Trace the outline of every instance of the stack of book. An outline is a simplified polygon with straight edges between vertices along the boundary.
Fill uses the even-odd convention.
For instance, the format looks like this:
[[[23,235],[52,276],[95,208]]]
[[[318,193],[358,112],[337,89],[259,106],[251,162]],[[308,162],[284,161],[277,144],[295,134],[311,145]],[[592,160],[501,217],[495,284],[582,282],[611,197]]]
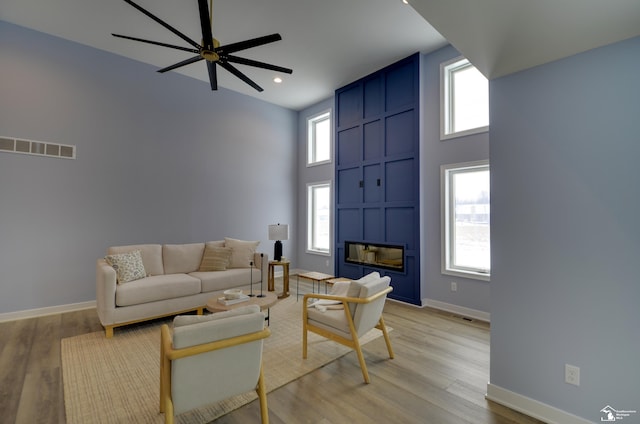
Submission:
[[[219,297],[218,299],[218,303],[225,305],[230,305],[247,301],[251,298],[249,296],[245,294],[241,294],[238,298],[230,299],[225,298],[227,297]]]

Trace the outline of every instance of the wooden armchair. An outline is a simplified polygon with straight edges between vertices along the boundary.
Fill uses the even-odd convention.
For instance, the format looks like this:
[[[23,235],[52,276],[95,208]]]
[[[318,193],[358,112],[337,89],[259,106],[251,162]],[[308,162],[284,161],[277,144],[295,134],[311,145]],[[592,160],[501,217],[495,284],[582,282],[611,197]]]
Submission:
[[[262,353],[263,339],[270,335],[270,330],[264,327],[264,316],[257,305],[252,305],[225,312],[204,316],[179,316],[174,319],[173,333],[166,324],[161,327],[160,398],[160,412],[165,412],[165,423],[169,424],[174,422],[174,416],[193,409],[253,390],[258,393],[261,411],[261,422],[265,424],[269,421],[265,386],[262,368]]]
[[[394,355],[382,315],[387,294],[393,290],[389,285],[391,277],[382,277],[376,272],[363,277],[359,280],[351,281],[345,296],[338,296],[334,294],[325,295],[312,293],[304,295],[303,322],[303,358],[307,359],[307,332],[310,331],[351,348],[356,351],[365,383],[369,383],[370,381],[359,339],[362,336],[373,328],[377,328],[382,331],[390,358],[393,359]],[[318,307],[308,307],[308,299],[320,299],[325,305],[333,303],[333,305]],[[337,306],[343,305],[341,309],[335,309]]]

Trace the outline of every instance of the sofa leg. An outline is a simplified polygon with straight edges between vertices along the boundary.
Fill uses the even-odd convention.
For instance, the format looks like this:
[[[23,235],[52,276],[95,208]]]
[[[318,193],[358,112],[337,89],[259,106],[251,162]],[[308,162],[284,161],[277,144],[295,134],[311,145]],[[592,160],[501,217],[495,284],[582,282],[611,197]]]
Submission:
[[[105,326],[105,332],[106,338],[112,338],[114,333],[114,327],[112,326]]]
[[[203,311],[204,309],[205,308],[201,307],[199,308],[198,308],[196,312],[197,312],[197,315],[203,315]]]

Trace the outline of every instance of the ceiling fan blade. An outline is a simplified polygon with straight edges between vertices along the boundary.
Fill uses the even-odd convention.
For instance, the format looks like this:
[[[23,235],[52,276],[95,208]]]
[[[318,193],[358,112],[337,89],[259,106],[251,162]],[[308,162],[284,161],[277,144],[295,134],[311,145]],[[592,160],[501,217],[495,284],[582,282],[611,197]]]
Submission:
[[[195,53],[199,53],[199,50],[191,48],[173,45],[155,41],[149,40],[128,36],[117,34],[111,34],[115,37],[136,41],[156,45],[175,49]]]
[[[132,1],[130,0],[123,0],[132,6],[167,29],[172,32],[176,35],[184,40],[195,48],[200,49],[201,47],[200,45],[185,35],[162,20],[146,10]]]
[[[209,14],[209,10],[207,0],[198,0],[199,12],[202,33],[203,43],[203,47],[208,50],[213,50],[213,38],[211,24]]]
[[[279,33],[273,34],[248,40],[240,42],[230,44],[216,48],[215,51],[219,54],[227,54],[263,45],[271,43],[276,41],[283,40]]]
[[[211,89],[212,90],[216,90],[218,89],[217,82],[216,63],[214,62],[207,61],[207,66],[208,70]]]
[[[226,62],[218,61],[217,63],[225,69],[258,91],[262,93],[263,89],[232,65]]]
[[[165,68],[163,68],[157,71],[157,72],[162,73],[173,70],[177,68],[191,64],[197,62],[205,59],[199,55],[194,57],[193,57],[180,62]]]
[[[229,62],[236,63],[259,68],[271,70],[288,74],[292,74],[292,69],[290,69],[274,65],[245,58],[229,55],[225,55],[224,59]]]

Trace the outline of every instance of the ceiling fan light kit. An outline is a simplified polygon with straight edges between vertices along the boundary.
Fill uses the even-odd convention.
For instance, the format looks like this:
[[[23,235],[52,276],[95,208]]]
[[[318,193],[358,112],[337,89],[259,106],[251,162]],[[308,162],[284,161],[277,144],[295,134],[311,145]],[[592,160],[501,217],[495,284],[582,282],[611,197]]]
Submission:
[[[116,37],[179,50],[197,54],[195,56],[159,70],[157,72],[164,73],[205,59],[208,70],[210,85],[212,90],[218,90],[216,64],[220,66],[258,91],[264,91],[261,87],[248,77],[232,64],[233,63],[290,74],[292,70],[287,68],[232,55],[232,53],[271,43],[283,39],[278,33],[221,46],[218,40],[213,38],[212,25],[213,0],[211,0],[211,7],[207,4],[207,0],[198,0],[199,13],[202,36],[202,43],[199,44],[181,32],[137,4],[130,0],[123,0],[176,35],[192,46],[191,48],[117,34],[111,34]]]

